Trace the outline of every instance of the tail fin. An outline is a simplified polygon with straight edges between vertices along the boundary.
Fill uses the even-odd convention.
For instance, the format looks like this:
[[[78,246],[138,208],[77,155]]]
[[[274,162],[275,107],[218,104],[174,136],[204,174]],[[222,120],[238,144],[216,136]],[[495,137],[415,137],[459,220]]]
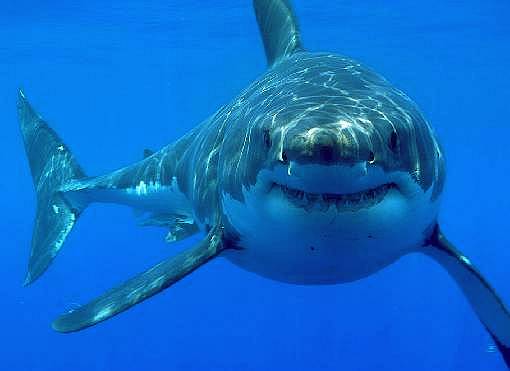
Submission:
[[[82,210],[83,206],[76,207],[68,203],[59,193],[59,189],[70,180],[84,178],[85,174],[77,163],[72,154],[58,136],[34,110],[20,89],[17,108],[20,126],[37,196],[37,205],[28,270],[24,284],[27,285],[31,283],[44,273],[62,246]]]

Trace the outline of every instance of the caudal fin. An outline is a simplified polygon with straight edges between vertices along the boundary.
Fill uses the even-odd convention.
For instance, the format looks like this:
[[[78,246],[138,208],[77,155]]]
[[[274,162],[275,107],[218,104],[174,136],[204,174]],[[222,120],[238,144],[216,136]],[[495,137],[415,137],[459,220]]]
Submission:
[[[20,89],[17,106],[19,122],[37,196],[36,198],[37,206],[27,275],[24,284],[30,284],[43,274],[61,248],[67,236],[73,227],[84,206],[73,206],[61,196],[59,191],[62,186],[72,180],[86,177],[84,173],[67,147],[58,136],[34,110],[29,103],[22,91]]]

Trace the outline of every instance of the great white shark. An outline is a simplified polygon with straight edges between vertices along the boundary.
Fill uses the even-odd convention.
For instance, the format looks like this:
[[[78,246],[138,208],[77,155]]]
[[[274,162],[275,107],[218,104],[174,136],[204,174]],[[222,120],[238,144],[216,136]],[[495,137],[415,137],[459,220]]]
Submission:
[[[62,332],[77,331],[105,320],[163,290],[217,256],[224,256],[238,266],[274,280],[302,284],[331,284],[351,282],[375,273],[407,254],[419,252],[430,257],[446,269],[459,286],[497,345],[506,364],[510,366],[510,315],[504,303],[467,257],[449,242],[437,223],[445,177],[445,162],[442,148],[428,123],[411,99],[378,74],[352,59],[334,54],[309,52],[303,46],[296,18],[289,0],[253,0],[254,6],[268,61],[268,70],[230,102],[182,138],[156,152],[147,151],[143,160],[105,175],[88,177],[67,146],[32,107],[23,92],[19,92],[18,112],[21,130],[37,195],[37,209],[26,283],[31,284],[49,267],[84,209],[93,202],[119,203],[150,214],[146,222],[168,228],[167,241],[176,241],[202,231],[205,236],[196,246],[164,261],[83,306],[64,314],[53,322],[53,329]]]

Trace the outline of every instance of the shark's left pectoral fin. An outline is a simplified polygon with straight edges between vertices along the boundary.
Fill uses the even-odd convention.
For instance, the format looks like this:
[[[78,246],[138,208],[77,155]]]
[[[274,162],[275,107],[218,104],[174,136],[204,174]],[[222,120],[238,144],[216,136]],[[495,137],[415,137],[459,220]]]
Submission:
[[[460,287],[480,319],[493,338],[505,361],[506,365],[510,368],[510,314],[506,306],[493,288],[473,265],[469,259],[459,251],[447,240],[437,226],[425,249],[424,253],[432,257],[445,268],[454,279]]]
[[[109,318],[133,306],[167,288],[217,255],[223,250],[222,229],[218,227],[211,230],[204,240],[199,243],[193,248],[173,257],[163,261],[141,274],[129,280],[120,286],[109,291],[91,302],[56,319],[52,325],[55,330],[61,332],[74,332],[96,324]]]

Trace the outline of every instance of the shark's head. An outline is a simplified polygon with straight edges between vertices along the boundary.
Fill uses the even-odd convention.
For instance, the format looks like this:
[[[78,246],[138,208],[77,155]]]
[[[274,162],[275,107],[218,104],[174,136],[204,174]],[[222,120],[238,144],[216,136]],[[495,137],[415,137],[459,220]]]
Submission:
[[[286,71],[275,84],[276,68],[258,86],[264,93],[257,97],[252,93],[241,99],[258,100],[243,125],[233,125],[227,131],[231,147],[223,148],[223,207],[230,224],[240,236],[247,258],[234,258],[260,273],[292,282],[333,282],[351,280],[367,275],[393,261],[402,254],[422,243],[437,217],[438,200],[444,181],[443,161],[440,148],[430,128],[413,103],[404,95],[378,76],[347,59],[318,55],[323,67],[312,72],[297,62],[281,69]],[[277,96],[266,94],[269,89]]]

